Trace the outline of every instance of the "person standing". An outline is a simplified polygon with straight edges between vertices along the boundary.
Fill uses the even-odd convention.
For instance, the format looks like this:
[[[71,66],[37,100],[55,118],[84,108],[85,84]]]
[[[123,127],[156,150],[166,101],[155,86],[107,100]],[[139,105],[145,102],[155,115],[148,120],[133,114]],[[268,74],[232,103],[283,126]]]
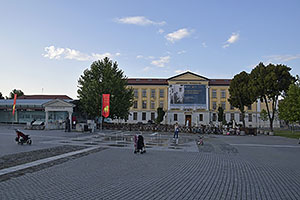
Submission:
[[[68,117],[67,116],[65,123],[65,132],[70,132],[70,121]]]
[[[179,126],[177,122],[176,123],[174,127],[174,134],[173,138],[176,139],[178,139]]]

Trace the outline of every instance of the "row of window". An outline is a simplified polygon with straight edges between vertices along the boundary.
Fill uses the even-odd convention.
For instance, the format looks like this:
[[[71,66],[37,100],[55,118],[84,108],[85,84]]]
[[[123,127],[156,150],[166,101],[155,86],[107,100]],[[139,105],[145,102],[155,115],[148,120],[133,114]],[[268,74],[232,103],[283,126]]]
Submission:
[[[213,101],[212,104],[212,109],[215,110],[217,109],[217,102]],[[226,102],[221,102],[221,107],[224,109],[222,110],[226,110]],[[249,107],[248,105],[248,110],[252,110],[252,105],[250,105]],[[231,104],[230,106],[230,110],[234,110],[234,108]]]
[[[213,112],[212,121],[217,121],[217,115],[218,114],[214,113]],[[248,116],[248,122],[252,122],[253,118],[251,113],[249,113]],[[236,114],[232,113],[230,115],[230,121],[236,120],[235,119],[235,115]],[[239,114],[239,122],[242,122],[242,114]],[[246,120],[246,115],[245,118]]]
[[[147,102],[146,100],[142,100],[142,109],[147,109]],[[155,109],[155,101],[151,101],[150,104],[150,109]],[[133,108],[137,109],[138,107],[138,101],[134,101],[133,104]],[[159,101],[159,107],[164,108],[164,101]]]
[[[165,94],[164,93],[164,89],[159,89],[159,96],[160,98],[164,98]],[[150,91],[151,95],[151,98],[155,98],[156,91],[155,89],[151,89]],[[142,89],[142,97],[147,97],[147,89]],[[138,89],[134,89],[134,97],[137,98],[138,98]]]
[[[216,89],[212,89],[212,98],[217,98],[217,90]],[[221,91],[221,98],[226,98],[226,90],[224,89],[222,90]]]
[[[138,113],[137,112],[133,112],[133,120],[136,120],[134,121],[138,120]],[[146,112],[142,112],[142,119],[143,121],[147,120],[146,116]],[[155,119],[155,113],[153,113],[155,112],[151,113],[150,118],[150,120],[154,121]]]

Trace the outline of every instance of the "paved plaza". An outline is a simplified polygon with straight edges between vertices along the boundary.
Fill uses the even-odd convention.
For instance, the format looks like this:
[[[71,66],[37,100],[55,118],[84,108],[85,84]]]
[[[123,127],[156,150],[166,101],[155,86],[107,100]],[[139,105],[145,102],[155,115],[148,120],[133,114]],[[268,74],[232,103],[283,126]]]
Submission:
[[[32,136],[33,145],[17,145],[14,141],[14,132],[11,126],[0,126],[0,162],[3,157],[12,157],[22,153],[36,151],[64,146],[83,147],[85,153],[71,159],[66,159],[72,156],[64,152],[60,152],[65,156],[65,160],[61,162],[45,161],[52,164],[43,164],[39,167],[29,167],[30,170],[21,173],[13,172],[2,175],[11,177],[4,179],[0,179],[0,199],[171,199],[282,199],[300,199],[300,146],[297,140],[273,136],[237,136],[205,135],[203,146],[196,145],[200,135],[188,134],[180,134],[179,143],[176,145],[172,138],[172,133],[142,133],[145,138],[147,154],[133,154],[133,143],[132,139],[135,132],[117,131],[103,131],[95,133],[66,133],[62,131],[24,131]],[[24,166],[24,164],[16,163],[17,167]],[[74,154],[82,150],[75,149]],[[52,154],[50,158],[57,159]],[[28,163],[35,163],[31,159]]]

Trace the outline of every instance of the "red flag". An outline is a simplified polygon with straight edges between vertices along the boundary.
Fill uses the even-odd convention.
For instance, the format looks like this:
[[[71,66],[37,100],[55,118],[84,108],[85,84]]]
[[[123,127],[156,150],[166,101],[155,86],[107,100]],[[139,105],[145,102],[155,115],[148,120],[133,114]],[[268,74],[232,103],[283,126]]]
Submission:
[[[13,109],[13,116],[15,112],[16,101],[17,97],[17,94],[14,94],[14,98]]]
[[[109,116],[110,104],[109,106],[110,94],[102,94],[102,116],[106,118]]]

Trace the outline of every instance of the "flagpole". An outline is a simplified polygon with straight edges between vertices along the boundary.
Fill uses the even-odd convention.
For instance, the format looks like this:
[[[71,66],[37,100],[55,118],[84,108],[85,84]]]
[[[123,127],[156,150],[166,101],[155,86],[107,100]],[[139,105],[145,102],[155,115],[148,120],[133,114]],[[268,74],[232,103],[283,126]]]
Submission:
[[[101,95],[101,117],[100,115],[101,119],[100,130],[101,132],[103,128],[103,117],[102,119],[103,115],[102,117],[103,102],[103,97],[101,93],[100,97]]]

